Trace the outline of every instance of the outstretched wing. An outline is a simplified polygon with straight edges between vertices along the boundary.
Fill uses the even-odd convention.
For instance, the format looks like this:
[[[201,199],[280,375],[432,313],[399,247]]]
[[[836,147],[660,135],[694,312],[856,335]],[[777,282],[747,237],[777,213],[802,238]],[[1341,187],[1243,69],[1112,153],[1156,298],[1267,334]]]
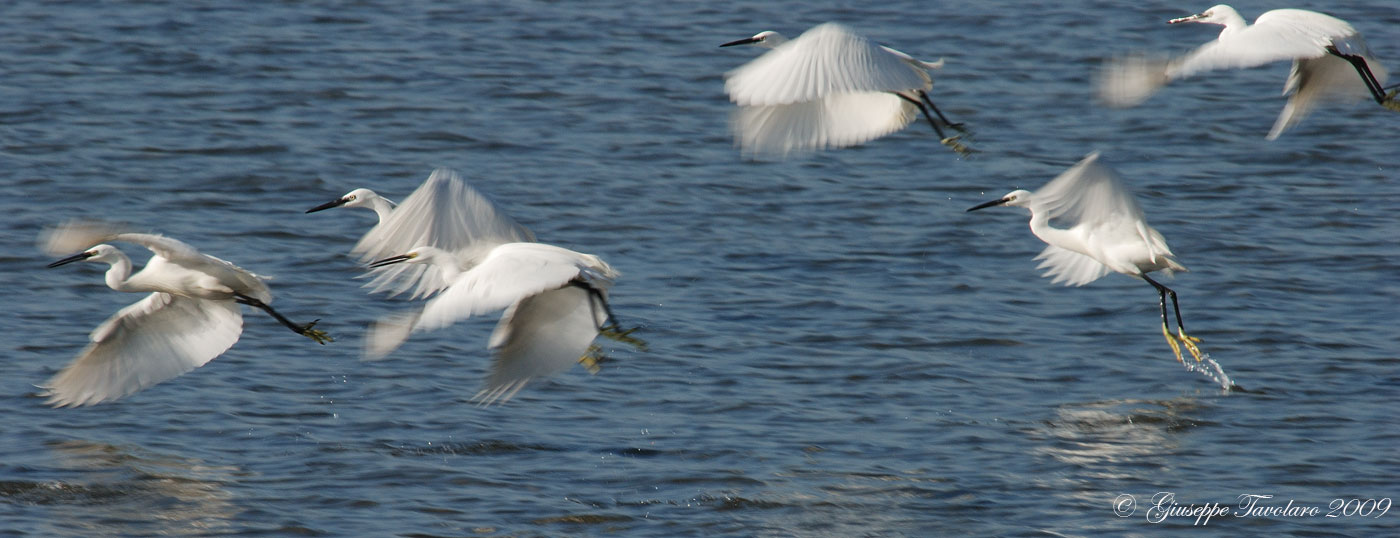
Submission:
[[[449,288],[426,304],[415,325],[415,331],[431,330],[443,327],[474,315],[503,309],[531,296],[566,285],[573,279],[596,274],[592,271],[584,272],[587,265],[579,253],[548,245],[529,243],[514,243],[497,247],[482,263],[460,275]]]
[[[1107,224],[1123,223],[1127,228],[1132,228],[1135,222],[1143,220],[1143,211],[1120,177],[1112,170],[1099,161],[1099,153],[1095,151],[1036,191],[1032,199],[1031,208],[1033,212],[1045,214],[1065,228],[1087,225],[1097,227]]]
[[[116,241],[140,245],[169,262],[216,277],[242,293],[271,304],[272,296],[262,277],[225,260],[202,253],[192,246],[176,239],[157,234],[131,232],[127,225],[91,220],[70,220],[57,227],[45,230],[40,239],[41,249],[47,254],[55,256],[70,254],[84,250],[100,243]]]
[[[1278,61],[1321,57],[1327,54],[1325,48],[1337,41],[1345,41],[1358,35],[1355,29],[1342,20],[1315,12],[1293,9],[1279,9],[1264,13],[1251,25],[1235,33],[1223,35],[1175,61],[1168,67],[1167,74],[1172,79],[1179,79],[1209,70],[1254,67]]]
[[[892,93],[873,93],[866,92],[834,95],[818,100],[783,105],[739,107],[731,116],[731,129],[744,154],[783,157],[791,153],[851,146],[884,136],[907,126],[916,116],[916,108]]]
[[[1089,256],[1049,244],[1035,259],[1042,261],[1036,269],[1045,269],[1044,277],[1052,277],[1052,283],[1074,286],[1082,286],[1097,280],[1111,272],[1108,267]]]
[[[800,103],[842,93],[889,92],[929,88],[931,80],[925,68],[931,64],[913,65],[907,55],[894,53],[841,25],[826,22],[811,29],[727,74],[726,89],[732,101],[741,106],[767,106]]]
[[[454,170],[439,168],[386,218],[367,233],[351,251],[365,262],[401,254],[410,249],[422,246],[431,246],[450,251],[469,263],[475,252],[483,252],[493,246],[506,243],[535,241],[534,234],[511,218],[485,194],[469,186]],[[366,286],[377,292],[388,292],[391,296],[413,289],[412,298],[430,296],[449,284],[438,269],[430,264],[395,264],[373,269],[369,273],[373,278]]]
[[[601,297],[593,296],[588,289],[578,286],[564,286],[527,297],[508,308],[498,324],[490,340],[490,347],[495,351],[491,371],[484,388],[473,397],[483,405],[505,402],[532,379],[550,375],[569,369],[587,352],[606,316]]]
[[[91,405],[124,397],[197,368],[223,353],[240,338],[242,327],[242,318],[237,304],[231,301],[198,300],[157,292],[120,310],[91,333],[91,342],[76,359],[44,385],[49,403],[58,407]]]

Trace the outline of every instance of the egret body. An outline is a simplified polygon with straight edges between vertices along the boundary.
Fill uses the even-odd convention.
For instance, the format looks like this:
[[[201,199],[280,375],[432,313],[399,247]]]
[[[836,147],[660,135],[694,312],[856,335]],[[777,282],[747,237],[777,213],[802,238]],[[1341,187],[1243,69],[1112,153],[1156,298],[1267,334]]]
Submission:
[[[1162,331],[1178,361],[1183,361],[1179,345],[1184,345],[1199,362],[1203,356],[1195,344],[1200,340],[1185,333],[1175,292],[1147,275],[1153,271],[1168,273],[1188,270],[1176,260],[1161,234],[1147,224],[1143,211],[1118,175],[1098,161],[1099,154],[1094,152],[1036,191],[1015,190],[1000,198],[969,208],[968,212],[995,206],[1025,207],[1031,214],[1030,227],[1033,233],[1048,245],[1036,258],[1053,282],[1076,286],[1086,285],[1113,271],[1144,280],[1158,290],[1162,319]],[[1169,332],[1166,299],[1170,295],[1177,324],[1177,334]],[[1068,227],[1057,227],[1051,224],[1052,218]]]
[[[61,407],[90,405],[115,400],[186,373],[222,354],[241,337],[242,319],[238,304],[246,304],[266,311],[286,327],[321,344],[332,340],[325,332],[313,329],[316,321],[303,325],[295,324],[271,308],[272,293],[259,276],[219,258],[203,254],[183,242],[160,235],[124,232],[103,224],[77,222],[47,232],[43,244],[45,252],[56,255],[82,248],[81,252],[49,264],[50,269],[78,261],[109,264],[104,280],[112,290],[148,294],[144,299],[122,309],[91,331],[89,344],[76,359],[44,385],[49,404]],[[139,244],[154,252],[144,267],[134,274],[131,259],[113,246],[101,242],[118,241]]]
[[[1195,15],[1169,20],[1168,24],[1199,23],[1221,25],[1222,29],[1218,38],[1181,57],[1165,61],[1138,57],[1121,58],[1108,62],[1100,78],[1098,92],[1102,101],[1111,106],[1127,107],[1139,104],[1169,82],[1218,69],[1253,67],[1284,60],[1292,60],[1292,68],[1282,92],[1290,97],[1267,137],[1271,141],[1298,122],[1321,101],[1364,99],[1367,95],[1388,108],[1400,108],[1394,101],[1394,91],[1387,95],[1383,86],[1389,74],[1371,53],[1360,33],[1345,21],[1321,13],[1298,9],[1279,9],[1265,12],[1251,25],[1232,7],[1221,4]]]
[[[965,155],[970,151],[954,137],[946,136],[943,126],[961,130],[961,125],[950,122],[927,96],[933,84],[928,70],[942,67],[943,61],[925,62],[888,47],[881,46],[837,23],[825,23],[810,29],[791,41],[775,31],[765,31],[748,38],[726,43],[720,46],[752,45],[772,50],[727,74],[725,88],[731,100],[739,106],[730,121],[737,143],[745,153],[785,156],[791,152],[843,147],[859,144],[905,128],[921,111],[943,143]]]

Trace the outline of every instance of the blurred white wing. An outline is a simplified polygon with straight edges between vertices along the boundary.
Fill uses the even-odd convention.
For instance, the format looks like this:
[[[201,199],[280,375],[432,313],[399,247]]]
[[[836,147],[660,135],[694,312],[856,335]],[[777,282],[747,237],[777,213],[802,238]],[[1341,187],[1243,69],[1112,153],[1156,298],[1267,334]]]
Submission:
[[[466,264],[476,263],[475,257],[496,245],[515,242],[531,242],[535,240],[533,233],[513,220],[485,194],[469,186],[456,172],[446,168],[439,168],[386,218],[367,233],[351,251],[365,262],[401,254],[410,249],[422,246],[432,246],[454,253]],[[368,273],[374,278],[366,286],[377,292],[388,292],[391,296],[413,289],[412,298],[429,296],[449,285],[440,270],[430,264],[394,264],[373,269]]]
[[[1044,276],[1053,278],[1052,282],[1056,284],[1063,283],[1074,286],[1081,286],[1092,282],[1108,274],[1110,270],[1107,266],[1086,255],[1055,246],[1049,245],[1034,259],[1042,261],[1036,269],[1046,269]]]
[[[607,315],[602,306],[586,289],[576,286],[565,286],[524,298],[510,307],[500,320],[490,340],[490,347],[495,351],[491,372],[483,389],[472,398],[484,405],[507,401],[531,379],[561,372],[571,367],[586,353]]]
[[[594,271],[584,271],[588,264],[581,254],[558,247],[535,243],[514,243],[496,247],[482,263],[463,273],[442,293],[427,303],[415,324],[414,331],[434,330],[477,314],[503,309],[530,296],[563,286],[575,278],[595,276]]]
[[[1279,9],[1264,13],[1253,24],[1239,31],[1203,45],[1191,53],[1174,62],[1167,70],[1171,80],[1187,77],[1203,71],[1219,69],[1252,67],[1278,61],[1305,58],[1316,58],[1327,54],[1325,48],[1336,40],[1343,41],[1357,36],[1357,32],[1346,22],[1320,13],[1293,9]]]
[[[41,234],[40,243],[41,249],[48,255],[57,256],[75,253],[104,242],[118,241],[141,245],[167,261],[198,272],[202,272],[238,286],[231,286],[245,294],[270,304],[272,300],[271,294],[262,277],[225,260],[202,253],[192,246],[176,239],[157,234],[128,232],[126,226],[107,222],[82,220],[71,220],[59,226],[46,230]]]
[[[931,86],[931,79],[924,68],[931,64],[912,65],[906,54],[896,54],[836,23],[825,23],[811,29],[727,74],[726,89],[732,101],[741,106],[766,106],[799,103],[843,93],[890,92],[907,90],[926,89]]]
[[[208,362],[230,348],[241,336],[242,320],[238,305],[231,301],[212,301],[192,299],[158,292],[120,310],[91,333],[91,342],[74,361],[46,383],[48,403],[59,407],[90,405],[123,397],[183,374]]]
[[[1283,91],[1285,95],[1291,95],[1266,139],[1273,140],[1303,119],[1320,100],[1356,100],[1370,97],[1370,92],[1352,64],[1341,58],[1329,54],[1318,58],[1301,59],[1294,62]],[[1364,52],[1368,67],[1379,83],[1384,84],[1389,74],[1382,65]],[[1359,49],[1365,50],[1365,43],[1359,43]],[[1360,41],[1359,37],[1353,43],[1353,47]]]
[[[1084,225],[1099,227],[1134,229],[1135,223],[1145,220],[1143,211],[1118,175],[1099,161],[1099,153],[1095,151],[1036,191],[1032,198],[1031,209],[1061,223],[1060,227],[1069,228]]]
[[[851,146],[878,138],[903,128],[916,117],[917,108],[894,94],[885,92],[871,93],[835,94],[820,100],[781,105],[739,107],[731,116],[731,129],[739,146],[746,155],[786,156],[790,153]]]

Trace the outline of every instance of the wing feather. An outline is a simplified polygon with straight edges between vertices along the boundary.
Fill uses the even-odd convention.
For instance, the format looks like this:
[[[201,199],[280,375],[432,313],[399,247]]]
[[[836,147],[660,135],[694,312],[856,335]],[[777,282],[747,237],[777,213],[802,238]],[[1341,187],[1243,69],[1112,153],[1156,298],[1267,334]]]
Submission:
[[[534,243],[514,243],[497,247],[482,263],[461,274],[449,288],[426,304],[415,325],[414,331],[437,329],[478,314],[504,309],[517,302],[533,295],[563,286],[575,278],[598,274],[594,271],[584,272],[588,265],[579,253],[553,246]]]
[[[76,359],[44,385],[49,404],[61,407],[90,405],[121,398],[183,374],[205,364],[231,347],[241,336],[242,318],[238,305],[231,301],[199,300],[158,292],[122,309],[98,326],[91,334],[91,342]]]
[[[826,23],[815,27],[727,74],[726,89],[731,99],[740,106],[767,106],[792,104],[816,100],[835,94],[865,92],[893,92],[909,90],[927,89],[932,83],[926,68],[933,64],[915,63],[902,53],[894,54],[889,50],[839,24]]]
[[[488,196],[467,184],[454,170],[439,168],[386,218],[367,233],[351,251],[365,262],[396,255],[420,246],[433,246],[453,253],[468,264],[474,263],[476,256],[499,244],[535,241],[534,234],[511,218]],[[370,270],[373,279],[366,285],[376,292],[386,292],[393,296],[413,289],[412,298],[429,296],[450,285],[440,270],[430,264],[396,264]]]
[[[606,316],[601,304],[592,299],[588,290],[578,286],[564,286],[524,298],[507,309],[492,335],[490,346],[494,351],[492,369],[483,389],[474,398],[484,405],[503,403],[532,379],[550,375],[567,370],[587,352]]]
[[[1099,161],[1099,152],[1095,151],[1036,191],[1032,200],[1032,211],[1039,213],[1043,212],[1051,219],[1061,222],[1063,228],[1071,228],[1082,225],[1098,226],[1118,224],[1129,228],[1136,222],[1144,219],[1143,211],[1121,178],[1112,170]]]
[[[819,100],[783,105],[739,107],[731,116],[731,129],[744,154],[784,157],[791,153],[851,146],[884,136],[905,127],[917,116],[916,108],[892,93],[866,93],[837,94]]]
[[[1205,44],[1174,62],[1166,71],[1171,79],[1179,79],[1210,70],[1253,67],[1279,61],[1307,58],[1317,58],[1327,54],[1325,48],[1337,41],[1345,41],[1359,36],[1356,30],[1344,21],[1320,13],[1294,9],[1279,9],[1264,13],[1250,26]]]

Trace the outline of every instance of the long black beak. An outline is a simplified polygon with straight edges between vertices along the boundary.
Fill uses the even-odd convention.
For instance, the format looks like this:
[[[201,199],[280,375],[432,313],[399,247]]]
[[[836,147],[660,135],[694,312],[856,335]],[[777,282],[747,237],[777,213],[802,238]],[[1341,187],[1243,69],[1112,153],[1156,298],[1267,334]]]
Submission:
[[[727,47],[740,45],[751,44],[759,41],[758,39],[751,37],[722,44],[720,47]]]
[[[1206,15],[1203,13],[1201,14],[1195,14],[1190,16],[1168,20],[1167,24],[1174,24],[1186,22],[1191,22],[1195,21],[1204,17]]]
[[[309,209],[304,213],[311,213],[324,210],[342,206],[350,201],[347,197],[342,197]]]
[[[414,254],[404,254],[374,261],[369,264],[369,267],[374,268],[390,265],[407,261],[416,257]]]
[[[1001,199],[994,200],[977,205],[970,208],[965,211],[969,212],[990,207],[1003,205],[1009,201],[1005,198],[999,198]]]
[[[54,268],[71,263],[85,260],[96,254],[91,251],[85,251],[51,263],[46,266],[48,268]]]

